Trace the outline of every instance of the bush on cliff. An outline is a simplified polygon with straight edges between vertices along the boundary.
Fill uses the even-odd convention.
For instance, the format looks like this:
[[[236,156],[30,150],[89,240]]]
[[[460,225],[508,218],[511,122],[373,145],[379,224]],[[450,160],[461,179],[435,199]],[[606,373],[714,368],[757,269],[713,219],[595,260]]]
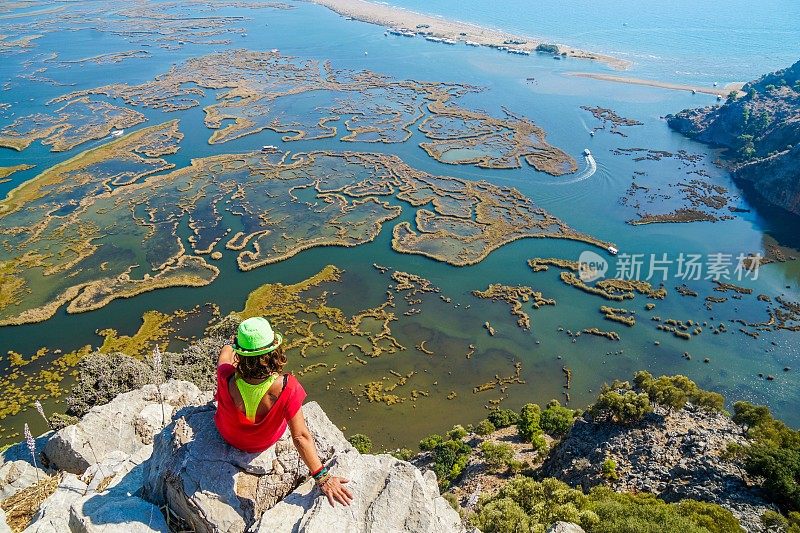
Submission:
[[[671,410],[677,410],[683,408],[687,401],[703,409],[721,411],[724,406],[724,398],[721,394],[700,389],[693,381],[684,375],[662,376],[655,378],[647,371],[640,371],[633,376],[636,387],[647,394],[651,402],[656,403]]]
[[[357,433],[348,438],[349,443],[360,453],[364,454],[368,454],[372,449],[373,443],[369,437],[361,433]]]
[[[640,421],[644,416],[652,411],[649,396],[645,393],[638,393],[630,389],[630,383],[616,381],[610,386],[604,384],[595,403],[591,406],[590,411],[595,418],[605,419],[622,424],[630,424]]]
[[[510,409],[502,409],[496,408],[490,410],[486,418],[498,429],[508,427],[517,423],[519,419],[519,415],[514,411]]]
[[[469,445],[460,440],[449,440],[438,443],[431,451],[433,462],[432,469],[436,475],[439,486],[442,491],[448,488],[452,482],[460,476],[469,459],[472,449]]]
[[[541,412],[541,408],[536,404],[525,404],[520,412],[517,424],[518,435],[525,441],[531,443],[533,448],[540,452],[546,451],[548,447],[547,442],[544,438],[544,433],[540,426]]]
[[[577,523],[589,533],[612,533],[625,532],[648,533],[741,533],[739,523],[730,512],[717,505],[689,500],[670,505],[650,494],[637,494],[617,493],[606,487],[596,487],[586,494],[550,477],[538,482],[526,477],[518,476],[505,484],[495,496],[480,500],[478,511],[473,519],[474,524],[485,533],[513,533],[524,531],[543,533],[549,525],[559,520]]]
[[[732,451],[743,458],[745,470],[751,475],[763,477],[765,492],[777,503],[786,509],[794,511],[800,510],[800,431],[793,430],[780,421],[773,418],[767,407],[754,405],[747,402],[735,402],[733,420],[748,426],[748,436],[753,440],[753,444],[741,448],[733,447]]]
[[[103,354],[96,352],[84,358],[77,366],[78,376],[76,382],[66,400],[68,414],[78,417],[85,415],[93,406],[108,403],[119,394],[127,392],[141,387],[152,381],[153,372],[149,366],[141,361],[121,353]]]
[[[479,435],[483,436],[494,432],[497,428],[488,419],[484,419],[480,422],[479,422],[474,431]]]
[[[496,443],[488,441],[484,441],[480,447],[482,457],[487,466],[494,470],[499,470],[504,467],[510,467],[514,459],[514,450],[512,446],[506,443]]]
[[[540,426],[543,431],[556,438],[564,436],[569,430],[573,424],[575,412],[571,409],[562,406],[558,400],[551,400],[541,414],[540,419]]]

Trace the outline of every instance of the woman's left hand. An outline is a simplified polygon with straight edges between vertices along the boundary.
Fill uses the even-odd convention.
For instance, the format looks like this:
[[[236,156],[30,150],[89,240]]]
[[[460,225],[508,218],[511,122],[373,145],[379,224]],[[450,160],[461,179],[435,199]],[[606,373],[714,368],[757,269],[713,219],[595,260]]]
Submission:
[[[348,480],[337,476],[333,476],[326,482],[320,486],[320,490],[325,494],[331,506],[335,506],[334,501],[338,502],[344,506],[348,506],[353,499],[352,493],[343,485],[349,482]]]

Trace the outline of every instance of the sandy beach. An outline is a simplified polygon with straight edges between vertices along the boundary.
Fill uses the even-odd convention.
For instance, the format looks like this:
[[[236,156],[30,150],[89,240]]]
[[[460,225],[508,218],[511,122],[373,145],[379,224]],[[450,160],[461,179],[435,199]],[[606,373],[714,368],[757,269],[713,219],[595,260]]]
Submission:
[[[733,90],[739,91],[745,83],[739,82],[730,83],[723,86],[712,87],[695,85],[689,85],[666,82],[655,80],[628,77],[609,74],[578,72],[571,72],[566,74],[571,76],[595,79],[597,80],[648,86],[672,90],[696,92],[722,96],[724,98]]]
[[[557,44],[560,52],[564,53],[569,57],[599,61],[617,70],[625,70],[631,66],[631,62],[614,57],[583,50],[525,35],[519,35],[464,22],[443,19],[397,7],[360,0],[307,0],[326,7],[343,16],[391,28],[404,28],[414,32],[423,31],[427,36],[464,42],[468,41],[477,45],[497,47],[504,46],[531,53],[540,44]]]

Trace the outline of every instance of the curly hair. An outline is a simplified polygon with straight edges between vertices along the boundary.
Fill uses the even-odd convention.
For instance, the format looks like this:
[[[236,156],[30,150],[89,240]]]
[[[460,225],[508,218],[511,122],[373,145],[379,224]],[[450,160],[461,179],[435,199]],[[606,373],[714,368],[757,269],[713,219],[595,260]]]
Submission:
[[[287,361],[283,346],[279,346],[272,352],[258,356],[240,356],[237,368],[238,373],[243,379],[261,380],[265,379],[274,373],[280,374]]]

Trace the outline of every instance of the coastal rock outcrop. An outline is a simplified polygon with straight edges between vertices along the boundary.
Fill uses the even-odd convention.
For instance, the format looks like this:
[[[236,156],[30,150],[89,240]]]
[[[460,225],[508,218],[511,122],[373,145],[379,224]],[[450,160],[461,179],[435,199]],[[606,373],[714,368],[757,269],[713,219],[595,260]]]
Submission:
[[[294,447],[288,430],[272,448],[260,454],[245,453],[228,446],[219,436],[213,422],[215,407],[209,392],[201,392],[194,384],[173,379],[159,386],[149,385],[119,395],[108,404],[94,407],[77,423],[38,438],[37,454],[49,467],[39,470],[40,476],[58,476],[54,491],[41,504],[24,531],[28,533],[74,532],[87,533],[150,533],[170,531],[161,506],[169,508],[172,517],[195,531],[329,531],[332,523],[348,531],[465,532],[459,516],[439,494],[435,475],[388,455],[360,455],[314,401],[304,406],[303,411],[321,458],[332,463],[337,474],[349,478],[356,500],[351,507],[331,507],[311,481],[306,481],[308,471]],[[3,452],[0,467],[9,471],[18,467],[22,473],[0,487],[7,494],[26,489],[37,481],[27,448],[23,442]],[[0,533],[6,523],[0,515]]]
[[[796,214],[800,214],[800,61],[790,67],[767,75],[744,85],[740,93],[730,95],[722,105],[682,111],[666,117],[668,125],[677,131],[704,143],[728,148],[726,155],[735,179],[752,185],[752,189],[766,201]]]
[[[296,488],[309,473],[293,445],[288,429],[274,446],[260,454],[242,452],[226,444],[219,435],[214,423],[215,405],[209,404],[184,410],[156,439],[153,454],[147,466],[145,490],[146,497],[160,505],[165,504],[194,530],[200,532],[222,531],[243,532],[255,523],[266,510],[273,506]],[[330,422],[317,404],[313,402],[304,406],[304,413],[322,460],[328,461],[336,450],[346,451],[353,449],[338,429]]]
[[[348,487],[353,493],[355,499],[347,511],[340,507],[333,508],[323,499],[318,497],[312,481],[307,481],[262,516],[256,533],[290,533],[296,531],[311,533],[328,533],[333,523],[339,531],[388,532],[447,532],[466,531],[457,514],[439,494],[436,477],[431,471],[422,472],[411,464],[388,455],[362,455],[353,449],[336,453],[334,460],[337,473],[349,480]]]
[[[59,470],[81,475],[91,466],[101,462],[114,452],[122,453],[127,457],[153,441],[153,437],[171,418],[173,411],[188,405],[204,403],[210,400],[210,395],[202,393],[194,384],[184,381],[171,380],[158,387],[151,385],[120,395],[110,403],[92,408],[79,423],[65,427],[54,434],[44,446],[43,453],[53,467]]]
[[[639,423],[632,425],[593,421],[589,415],[577,419],[570,432],[551,452],[540,470],[541,477],[555,477],[573,486],[587,490],[593,486],[608,483],[602,467],[605,460],[610,459],[616,463],[617,481],[612,484],[615,490],[653,493],[670,503],[688,498],[715,503],[729,509],[748,531],[762,531],[764,527],[760,518],[765,511],[774,509],[765,499],[759,488],[754,486],[739,466],[723,457],[729,443],[746,444],[745,430],[723,413],[703,411],[688,404],[685,408],[671,412],[661,408],[648,415]]]

